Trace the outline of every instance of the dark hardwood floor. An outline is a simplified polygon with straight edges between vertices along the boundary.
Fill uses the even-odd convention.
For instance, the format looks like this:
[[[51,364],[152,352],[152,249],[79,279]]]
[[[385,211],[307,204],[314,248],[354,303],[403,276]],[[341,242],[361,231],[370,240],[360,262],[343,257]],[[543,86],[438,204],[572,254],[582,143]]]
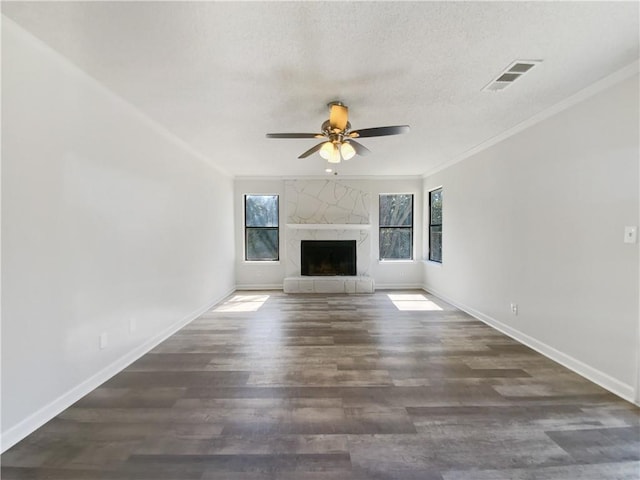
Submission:
[[[2,479],[121,479],[178,480],[182,479],[427,480],[564,479],[596,480],[640,478],[640,409],[628,403],[443,302],[421,292],[380,292],[373,295],[287,295],[280,292],[241,292],[198,319],[2,455]]]

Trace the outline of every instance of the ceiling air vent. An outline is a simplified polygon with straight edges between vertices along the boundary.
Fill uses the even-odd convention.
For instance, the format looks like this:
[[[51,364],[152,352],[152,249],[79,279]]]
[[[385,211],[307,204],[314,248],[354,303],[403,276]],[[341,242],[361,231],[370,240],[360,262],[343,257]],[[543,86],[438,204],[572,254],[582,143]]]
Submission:
[[[510,85],[523,75],[530,71],[533,67],[542,62],[542,60],[517,60],[512,63],[491,82],[482,89],[484,91],[498,91],[502,90]]]

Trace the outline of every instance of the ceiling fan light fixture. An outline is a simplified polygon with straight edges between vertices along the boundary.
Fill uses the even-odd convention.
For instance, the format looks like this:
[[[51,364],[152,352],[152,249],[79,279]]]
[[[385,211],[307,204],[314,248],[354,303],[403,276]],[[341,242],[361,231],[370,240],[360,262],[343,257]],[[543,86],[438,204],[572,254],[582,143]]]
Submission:
[[[343,142],[340,147],[340,152],[344,160],[349,160],[355,156],[356,152],[353,146],[351,145],[347,142]]]
[[[330,164],[338,164],[343,160],[348,161],[356,155],[364,156],[372,153],[365,146],[353,139],[358,138],[377,137],[402,134],[409,131],[409,125],[400,125],[368,128],[352,131],[348,116],[348,107],[341,102],[336,101],[328,104],[330,108],[329,119],[323,122],[321,128],[321,133],[266,133],[267,138],[285,138],[302,139],[310,138],[325,139],[298,156],[299,159],[306,158],[313,154],[317,153]],[[526,67],[518,64],[510,75],[520,75],[520,70]]]

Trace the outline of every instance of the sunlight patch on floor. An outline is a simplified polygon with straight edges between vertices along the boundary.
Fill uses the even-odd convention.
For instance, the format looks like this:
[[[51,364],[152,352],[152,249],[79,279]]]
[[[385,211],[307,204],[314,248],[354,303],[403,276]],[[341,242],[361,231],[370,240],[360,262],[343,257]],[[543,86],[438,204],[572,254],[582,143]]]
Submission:
[[[388,296],[397,309],[401,311],[442,311],[442,308],[421,294],[388,294]]]
[[[214,309],[215,312],[253,312],[258,311],[261,306],[266,302],[270,295],[234,295],[234,296],[221,305]]]

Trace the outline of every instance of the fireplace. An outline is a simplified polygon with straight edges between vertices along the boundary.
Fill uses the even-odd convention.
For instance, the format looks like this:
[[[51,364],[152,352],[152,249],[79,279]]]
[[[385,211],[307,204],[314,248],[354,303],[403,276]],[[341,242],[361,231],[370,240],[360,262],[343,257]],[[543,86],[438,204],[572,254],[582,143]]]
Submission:
[[[301,274],[308,276],[334,276],[338,275],[347,276],[351,276],[356,275],[356,240],[301,240]]]

